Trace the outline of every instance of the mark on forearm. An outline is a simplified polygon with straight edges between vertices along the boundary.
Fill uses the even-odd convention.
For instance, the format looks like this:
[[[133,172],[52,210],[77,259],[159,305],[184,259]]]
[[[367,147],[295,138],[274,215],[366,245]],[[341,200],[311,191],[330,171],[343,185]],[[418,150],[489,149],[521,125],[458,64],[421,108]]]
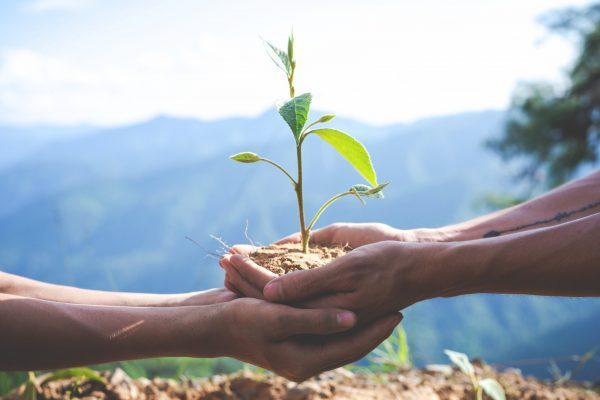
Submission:
[[[600,206],[600,201],[596,201],[598,202],[591,203],[578,209],[573,210],[565,212],[559,212],[551,218],[540,220],[526,224],[517,226],[516,227],[504,230],[491,230],[484,234],[482,238],[490,238],[499,236],[503,234],[516,232],[522,230],[534,227],[541,225],[545,225],[554,222],[559,222],[576,214],[582,213],[589,210]]]

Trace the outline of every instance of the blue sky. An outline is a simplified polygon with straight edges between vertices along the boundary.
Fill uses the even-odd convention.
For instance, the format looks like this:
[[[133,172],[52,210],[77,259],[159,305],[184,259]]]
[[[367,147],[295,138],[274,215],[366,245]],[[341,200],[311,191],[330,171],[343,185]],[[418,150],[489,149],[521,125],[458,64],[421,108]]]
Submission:
[[[285,79],[265,55],[259,35],[282,45],[293,26],[298,44],[297,90],[314,92],[314,107],[376,124],[411,121],[420,117],[507,106],[512,91],[519,81],[537,79],[560,80],[575,54],[573,44],[556,37],[549,37],[535,19],[544,11],[568,5],[585,5],[590,1],[567,0],[473,0],[435,1],[375,0],[371,1],[335,0],[294,2],[265,0],[261,1],[57,0],[0,1],[0,124],[82,124],[116,125],[138,121],[162,114],[212,119],[235,115],[257,115],[286,95]]]

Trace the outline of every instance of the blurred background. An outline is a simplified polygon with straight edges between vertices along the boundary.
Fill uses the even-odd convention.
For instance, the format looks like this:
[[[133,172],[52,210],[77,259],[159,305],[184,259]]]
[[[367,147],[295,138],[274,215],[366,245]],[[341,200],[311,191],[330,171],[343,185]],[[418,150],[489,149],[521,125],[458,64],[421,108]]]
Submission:
[[[380,180],[391,182],[384,200],[361,205],[353,199],[341,200],[322,217],[320,226],[337,221],[380,221],[402,228],[435,227],[460,221],[523,200],[597,167],[600,147],[600,3],[576,0],[336,1],[234,1],[28,0],[0,2],[0,270],[40,280],[95,289],[164,292],[190,291],[222,286],[223,273],[209,253],[221,249],[211,234],[231,244],[245,242],[245,227],[253,241],[265,244],[296,230],[295,198],[281,174],[266,166],[234,164],[227,156],[248,149],[291,166],[294,160],[293,138],[272,105],[287,94],[287,81],[266,55],[260,37],[283,47],[292,27],[296,38],[297,92],[313,92],[313,116],[327,111],[338,115],[335,126],[359,138],[371,152]],[[600,345],[600,300],[525,296],[477,295],[419,303],[407,310],[404,324],[416,365],[445,361],[442,349],[451,348],[500,366],[513,366],[545,378],[553,361],[564,371],[575,367],[579,356]],[[316,140],[306,145],[306,207],[312,211],[327,198],[361,180],[340,156]],[[177,372],[207,373],[235,367],[236,363],[208,362],[192,371],[178,360]],[[151,364],[121,363],[131,374],[159,373],[167,361]],[[595,354],[579,373],[579,378],[600,379],[600,358]]]

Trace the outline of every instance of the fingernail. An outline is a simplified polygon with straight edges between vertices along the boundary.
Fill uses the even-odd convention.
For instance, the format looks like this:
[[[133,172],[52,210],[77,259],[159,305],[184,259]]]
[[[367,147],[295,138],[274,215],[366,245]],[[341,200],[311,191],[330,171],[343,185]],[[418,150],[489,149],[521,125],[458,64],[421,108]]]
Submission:
[[[350,312],[342,312],[337,314],[337,322],[340,327],[349,328],[355,325],[356,321],[356,317],[354,313]]]
[[[283,300],[283,290],[282,285],[278,282],[271,282],[273,283],[268,283],[265,287],[263,291],[264,296],[268,299],[271,300]]]

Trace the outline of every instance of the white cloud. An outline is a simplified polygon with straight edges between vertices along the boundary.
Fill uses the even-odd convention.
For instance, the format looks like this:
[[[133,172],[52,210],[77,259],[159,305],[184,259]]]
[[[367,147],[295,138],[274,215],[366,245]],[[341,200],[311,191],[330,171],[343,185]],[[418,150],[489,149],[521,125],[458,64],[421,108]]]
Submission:
[[[0,122],[25,123],[62,123],[122,124],[161,114],[216,118],[234,115],[253,115],[263,111],[286,93],[285,80],[265,56],[258,34],[282,44],[290,25],[295,27],[298,46],[297,91],[314,91],[316,108],[375,123],[408,121],[419,117],[506,106],[516,83],[521,80],[558,79],[574,53],[568,43],[553,39],[536,48],[535,43],[545,32],[532,19],[548,7],[557,7],[566,0],[507,0],[486,2],[459,0],[458,4],[431,0],[410,3],[377,1],[372,3],[336,0],[317,3],[319,11],[274,0],[221,2],[179,1],[176,8],[170,2],[145,0],[141,2],[99,2],[93,11],[77,13],[77,18],[60,16],[60,24],[48,24],[42,36],[33,25],[34,39],[10,40],[11,48],[0,48]],[[36,10],[75,9],[89,4],[91,0],[37,0],[29,3]]]
[[[51,11],[70,11],[80,9],[91,4],[97,0],[32,0],[26,4],[25,9],[26,11],[35,13]]]

